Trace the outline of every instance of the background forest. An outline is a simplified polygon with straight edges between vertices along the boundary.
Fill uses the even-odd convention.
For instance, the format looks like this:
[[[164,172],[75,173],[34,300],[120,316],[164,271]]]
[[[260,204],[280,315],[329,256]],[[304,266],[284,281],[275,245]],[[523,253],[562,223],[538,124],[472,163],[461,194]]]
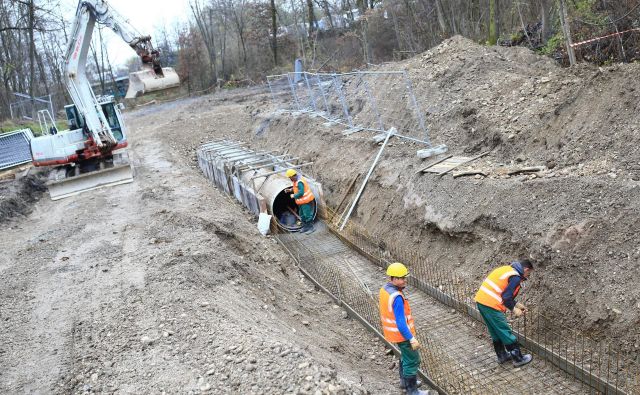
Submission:
[[[266,75],[291,71],[294,59],[301,58],[307,71],[345,71],[413,56],[454,35],[461,35],[488,45],[522,45],[552,57],[564,65],[584,61],[600,64],[635,61],[639,56],[640,0],[288,0],[191,0],[184,12],[188,16],[187,23],[178,23],[151,33],[155,44],[163,53],[163,65],[175,67],[183,82],[184,89],[190,93],[220,87],[226,88],[262,82]],[[58,0],[1,0],[0,9],[0,121],[10,116],[9,105],[17,100],[16,93],[37,97],[51,95],[55,108],[59,109],[69,101],[63,83],[63,65],[69,26],[74,15],[63,15]],[[125,64],[113,64],[104,46],[102,28],[94,33],[88,67],[99,92],[116,92],[117,78],[139,68],[138,61],[133,57]],[[575,46],[575,51],[568,50],[567,37],[574,43],[613,33],[620,33],[604,39]]]

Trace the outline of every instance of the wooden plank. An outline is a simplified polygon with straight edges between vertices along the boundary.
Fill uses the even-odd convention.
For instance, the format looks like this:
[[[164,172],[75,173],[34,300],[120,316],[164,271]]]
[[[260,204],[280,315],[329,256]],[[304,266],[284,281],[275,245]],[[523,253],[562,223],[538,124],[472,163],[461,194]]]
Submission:
[[[439,174],[440,177],[444,176],[447,173],[460,165],[464,163],[467,163],[478,159],[482,157],[487,155],[490,152],[488,151],[484,153],[483,153],[471,158],[468,160],[464,162],[459,163],[455,166],[454,166],[447,170]]]
[[[356,176],[354,177],[339,203],[337,207],[336,205],[335,212],[337,213],[340,209],[340,208],[350,193],[352,189],[360,175],[361,174],[356,174]]]
[[[452,157],[454,155],[449,155],[432,163],[425,167],[417,171],[416,174],[421,172],[423,173],[427,172],[427,169],[444,161]]]

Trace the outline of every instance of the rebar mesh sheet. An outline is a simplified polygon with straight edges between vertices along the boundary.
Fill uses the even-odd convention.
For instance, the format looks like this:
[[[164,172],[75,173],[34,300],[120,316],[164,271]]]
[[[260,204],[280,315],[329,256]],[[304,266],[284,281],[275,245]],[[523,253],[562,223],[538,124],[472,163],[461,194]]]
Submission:
[[[603,341],[598,342],[572,328],[564,327],[534,308],[523,317],[512,321],[512,327],[520,342],[531,349],[541,358],[573,377],[586,387],[592,389],[592,393],[619,394],[640,394],[640,376],[637,362],[616,351],[609,342]],[[343,231],[337,231],[336,223],[339,218],[333,210],[327,208],[328,218],[332,218],[331,227],[357,249],[383,268],[393,261],[401,261],[408,265],[412,273],[409,283],[444,304],[470,318],[482,321],[473,298],[478,285],[454,274],[446,267],[442,267],[414,251],[405,249],[392,237],[388,238],[381,235],[372,237],[366,230],[350,221]],[[525,294],[523,301],[527,303]]]
[[[407,291],[419,338],[425,347],[421,350],[422,362],[421,369],[441,388],[448,393],[469,394],[500,394],[504,393],[547,394],[588,394],[589,390],[568,375],[549,363],[536,359],[525,367],[514,369],[510,364],[498,365],[490,340],[483,326],[416,289]],[[322,223],[318,223],[316,232],[310,235],[298,234],[281,234],[277,236],[306,272],[333,295],[354,310],[373,327],[380,331],[378,307],[378,290],[387,280],[381,267],[349,248]]]
[[[26,163],[32,161],[30,146],[30,141],[33,137],[31,130],[27,129],[23,129],[18,131],[2,134],[0,134],[0,170]]]

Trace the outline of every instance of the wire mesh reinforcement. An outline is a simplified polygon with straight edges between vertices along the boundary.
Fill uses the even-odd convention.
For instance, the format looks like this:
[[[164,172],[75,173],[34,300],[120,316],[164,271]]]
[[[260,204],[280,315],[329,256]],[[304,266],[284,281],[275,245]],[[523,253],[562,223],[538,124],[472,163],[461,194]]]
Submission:
[[[396,136],[431,146],[424,114],[414,93],[412,83],[406,71],[380,72],[359,72],[336,74],[330,74],[302,72],[268,76],[267,80],[272,98],[278,110],[302,112],[316,114],[330,122],[340,124],[355,131],[385,132],[394,126],[398,132]]]
[[[640,371],[637,362],[618,352],[607,342],[598,342],[571,328],[564,327],[533,308],[523,319],[516,319],[510,316],[513,328],[520,341],[526,348],[535,353],[548,369],[559,370],[569,378],[578,383],[582,392],[612,394],[640,394]],[[478,285],[458,277],[415,252],[410,252],[401,247],[395,240],[384,240],[380,237],[371,236],[366,230],[350,221],[342,231],[338,230],[339,217],[332,210],[326,209],[327,221],[332,230],[353,247],[383,268],[393,261],[402,261],[411,268],[410,284],[424,292],[455,311],[462,313],[471,324],[479,324],[479,327],[484,328],[473,300]],[[567,389],[566,393],[574,393]]]
[[[575,380],[553,365],[537,359],[526,368],[514,369],[510,366],[498,366],[490,341],[482,334],[481,326],[468,316],[441,303],[424,292],[414,288],[408,292],[417,328],[418,337],[424,346],[421,350],[422,361],[421,370],[440,392],[455,394],[544,393],[569,394],[581,394],[589,392]],[[318,230],[311,235],[289,234],[280,234],[276,236],[299,264],[302,270],[340,303],[355,313],[366,325],[380,336],[381,329],[378,308],[378,290],[386,280],[382,267],[351,249],[322,223],[317,225]]]
[[[22,129],[16,131],[0,134],[0,170],[8,168],[32,161],[30,146],[30,140],[34,137],[30,129]]]

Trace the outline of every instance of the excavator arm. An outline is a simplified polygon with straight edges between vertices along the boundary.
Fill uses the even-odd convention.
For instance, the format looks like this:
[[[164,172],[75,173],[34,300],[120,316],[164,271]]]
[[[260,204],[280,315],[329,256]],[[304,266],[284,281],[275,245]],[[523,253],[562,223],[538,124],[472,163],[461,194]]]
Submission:
[[[140,58],[144,69],[130,76],[130,88],[127,97],[134,97],[146,91],[164,89],[179,85],[179,79],[176,73],[170,68],[163,69],[160,64],[159,52],[153,48],[150,36],[144,36],[140,34],[121,16],[103,0],[85,0],[79,2],[67,50],[65,81],[70,95],[79,112],[85,120],[87,128],[95,144],[99,147],[108,147],[115,146],[117,142],[104,115],[101,107],[93,92],[86,74],[86,61],[94,26],[98,23],[108,27],[132,48]],[[157,80],[151,83],[145,83],[145,79]],[[148,85],[152,89],[144,89]]]

